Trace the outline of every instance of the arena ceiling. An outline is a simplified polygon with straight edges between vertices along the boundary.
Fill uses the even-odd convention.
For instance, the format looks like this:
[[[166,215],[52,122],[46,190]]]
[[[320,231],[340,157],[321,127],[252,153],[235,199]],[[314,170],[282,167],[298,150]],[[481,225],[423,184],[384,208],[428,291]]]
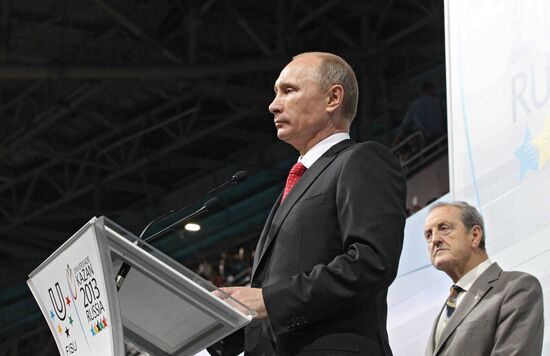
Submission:
[[[3,0],[0,6],[0,314],[0,335],[3,347],[16,348],[23,354],[33,354],[33,346],[18,341],[47,328],[25,283],[28,274],[91,217],[104,215],[138,234],[148,221],[188,202],[231,177],[238,170],[248,170],[249,179],[220,194],[221,208],[204,219],[202,236],[177,233],[158,243],[158,247],[183,263],[192,263],[241,244],[254,241],[296,153],[288,146],[277,141],[268,105],[273,96],[273,83],[281,69],[295,53],[315,50],[335,52],[348,59],[358,74],[362,97],[352,135],[357,140],[377,139],[385,143],[416,91],[421,78],[444,78],[443,1],[429,0],[347,0],[207,1]],[[48,334],[42,341],[51,346]],[[195,207],[182,210],[182,216]]]

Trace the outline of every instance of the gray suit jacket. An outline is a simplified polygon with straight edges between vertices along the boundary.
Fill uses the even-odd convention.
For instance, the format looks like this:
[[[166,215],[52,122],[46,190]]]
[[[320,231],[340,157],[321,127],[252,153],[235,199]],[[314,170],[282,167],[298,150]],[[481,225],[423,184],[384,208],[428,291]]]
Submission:
[[[544,328],[542,288],[538,280],[530,274],[519,272],[505,272],[494,262],[474,283],[457,308],[442,333],[438,348],[434,350],[434,334],[439,314],[432,328],[425,356],[445,355],[490,356],[536,356],[541,354]]]

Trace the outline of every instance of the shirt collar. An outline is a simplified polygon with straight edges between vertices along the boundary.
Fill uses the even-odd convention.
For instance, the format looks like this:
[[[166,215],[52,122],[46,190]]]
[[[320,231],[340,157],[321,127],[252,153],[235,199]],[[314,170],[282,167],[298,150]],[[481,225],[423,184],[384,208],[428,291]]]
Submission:
[[[329,149],[336,144],[342,141],[350,138],[349,133],[345,132],[343,133],[336,133],[326,138],[318,143],[309,150],[308,150],[304,156],[299,156],[298,162],[301,162],[305,167],[309,169],[317,159],[318,159]]]
[[[492,263],[490,259],[486,259],[486,260],[478,265],[473,269],[467,273],[461,278],[460,278],[456,284],[466,291],[468,291],[480,275],[488,268],[489,268]]]

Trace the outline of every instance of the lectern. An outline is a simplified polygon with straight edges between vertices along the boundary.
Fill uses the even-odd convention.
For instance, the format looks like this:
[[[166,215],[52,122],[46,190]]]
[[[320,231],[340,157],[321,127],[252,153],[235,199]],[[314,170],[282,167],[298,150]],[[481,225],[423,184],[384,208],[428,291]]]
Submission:
[[[193,355],[249,323],[255,315],[253,311],[229,297],[210,283],[138,238],[106,217],[94,217],[31,273],[27,282],[37,301],[55,339],[61,355],[73,356],[90,355],[125,355],[125,343],[152,355],[168,356],[174,355]],[[115,285],[116,274],[124,261],[132,267],[118,292]]]

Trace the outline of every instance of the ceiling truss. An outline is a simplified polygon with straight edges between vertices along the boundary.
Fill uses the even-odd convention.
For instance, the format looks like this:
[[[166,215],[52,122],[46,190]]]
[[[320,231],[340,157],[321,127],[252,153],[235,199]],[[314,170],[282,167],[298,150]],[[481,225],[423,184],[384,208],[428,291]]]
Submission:
[[[321,50],[339,53],[353,64],[361,84],[361,103],[353,134],[357,140],[383,139],[379,132],[390,132],[416,92],[416,84],[423,78],[444,81],[443,0],[371,1],[317,0],[278,0],[274,2],[197,0],[119,2],[111,0],[3,0],[0,6],[0,264],[0,284],[5,298],[0,316],[0,325],[19,325],[15,328],[0,327],[1,354],[37,354],[39,350],[56,350],[48,333],[42,338],[45,325],[40,316],[17,323],[19,305],[34,305],[24,281],[28,273],[92,216],[105,215],[127,222],[137,232],[150,219],[225,181],[230,173],[245,168],[251,175],[243,186],[226,197],[228,203],[252,210],[254,206],[268,207],[294,151],[277,141],[267,106],[272,98],[273,81],[292,55],[305,51]],[[211,219],[213,225],[241,227],[238,233],[218,243],[225,248],[250,239],[261,227],[262,210],[222,214]],[[165,245],[183,257],[185,248],[168,240]],[[32,345],[23,348],[24,339],[39,340]],[[232,221],[230,216],[239,216],[242,221]]]

